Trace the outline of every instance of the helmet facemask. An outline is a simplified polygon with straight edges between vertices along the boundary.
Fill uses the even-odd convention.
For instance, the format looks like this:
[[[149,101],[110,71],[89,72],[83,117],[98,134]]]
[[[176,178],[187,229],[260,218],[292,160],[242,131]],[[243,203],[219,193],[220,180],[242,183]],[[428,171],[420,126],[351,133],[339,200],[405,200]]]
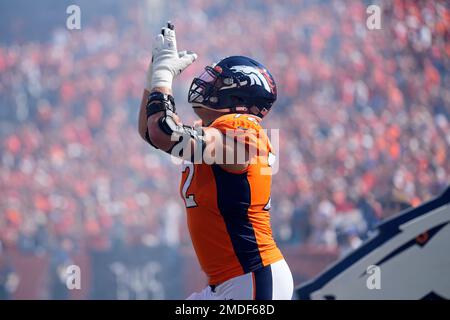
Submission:
[[[202,74],[198,77],[194,78],[189,90],[188,97],[188,102],[194,104],[198,104],[206,106],[214,105],[218,103],[218,99],[214,94],[219,90],[222,85],[219,72],[215,70],[211,67],[207,66]]]

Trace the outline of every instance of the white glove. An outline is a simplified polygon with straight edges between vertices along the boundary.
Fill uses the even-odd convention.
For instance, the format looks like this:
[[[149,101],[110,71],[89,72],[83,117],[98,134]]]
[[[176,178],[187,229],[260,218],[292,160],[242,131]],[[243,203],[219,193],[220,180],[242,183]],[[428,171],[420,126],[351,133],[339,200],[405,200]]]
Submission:
[[[153,49],[153,60],[147,72],[147,84],[146,88],[150,91],[152,88],[161,87],[171,88],[172,84],[173,78],[182,72],[187,67],[196,60],[197,56],[195,53],[186,51],[177,52],[176,38],[175,31],[165,27],[162,30],[162,34],[159,34],[155,39]]]
[[[151,62],[148,67],[146,75],[146,84],[145,88],[149,91],[153,90],[152,89],[152,85],[153,69],[153,62]],[[181,58],[187,54],[187,51],[179,51],[178,54],[180,58]],[[195,58],[197,57],[195,54]]]

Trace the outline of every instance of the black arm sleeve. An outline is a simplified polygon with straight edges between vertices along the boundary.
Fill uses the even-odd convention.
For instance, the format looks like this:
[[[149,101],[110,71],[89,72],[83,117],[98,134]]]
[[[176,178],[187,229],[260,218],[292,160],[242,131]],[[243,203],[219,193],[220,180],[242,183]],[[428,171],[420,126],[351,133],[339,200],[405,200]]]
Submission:
[[[147,118],[158,112],[164,111],[163,115],[159,118],[158,123],[159,128],[165,133],[171,137],[171,139],[174,143],[172,147],[165,152],[181,158],[189,157],[192,162],[198,159],[202,159],[203,152],[206,146],[205,142],[203,129],[177,124],[174,118],[176,114],[175,102],[172,96],[158,92],[154,92],[149,95],[148,103],[146,108]],[[149,134],[147,129],[146,135],[146,139],[149,144],[158,149],[151,141]],[[192,150],[190,141],[194,140],[194,150]],[[186,155],[186,151],[191,154],[190,155]]]

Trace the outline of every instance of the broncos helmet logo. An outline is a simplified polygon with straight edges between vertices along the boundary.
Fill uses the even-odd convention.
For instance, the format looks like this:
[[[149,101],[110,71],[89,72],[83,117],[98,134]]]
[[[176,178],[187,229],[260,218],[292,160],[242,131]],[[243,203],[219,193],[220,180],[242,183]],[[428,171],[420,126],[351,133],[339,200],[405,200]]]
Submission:
[[[250,86],[257,85],[264,87],[267,92],[271,93],[275,93],[274,90],[275,86],[270,76],[266,70],[246,65],[237,65],[239,66],[234,66],[229,69],[235,72],[239,72],[249,77],[250,81]]]

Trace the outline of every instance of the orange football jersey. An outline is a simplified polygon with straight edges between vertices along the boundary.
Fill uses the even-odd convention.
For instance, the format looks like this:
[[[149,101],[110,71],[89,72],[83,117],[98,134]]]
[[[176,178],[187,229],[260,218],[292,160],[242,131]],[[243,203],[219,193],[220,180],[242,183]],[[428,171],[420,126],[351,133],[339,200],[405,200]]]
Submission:
[[[271,146],[267,136],[260,126],[260,118],[254,116],[242,114],[227,114],[215,120],[210,126],[219,130],[225,134],[230,130],[236,130],[245,133],[247,139],[243,140],[246,148],[252,147],[257,149],[258,153],[247,169],[237,173],[225,170],[216,164],[209,165],[204,163],[196,164],[185,161],[183,165],[183,172],[180,187],[180,191],[186,205],[188,226],[193,245],[202,268],[209,278],[209,284],[216,285],[234,277],[253,271],[259,268],[280,261],[283,257],[274,240],[272,234],[269,211],[270,207],[271,172],[269,162],[269,155],[273,155]]]

